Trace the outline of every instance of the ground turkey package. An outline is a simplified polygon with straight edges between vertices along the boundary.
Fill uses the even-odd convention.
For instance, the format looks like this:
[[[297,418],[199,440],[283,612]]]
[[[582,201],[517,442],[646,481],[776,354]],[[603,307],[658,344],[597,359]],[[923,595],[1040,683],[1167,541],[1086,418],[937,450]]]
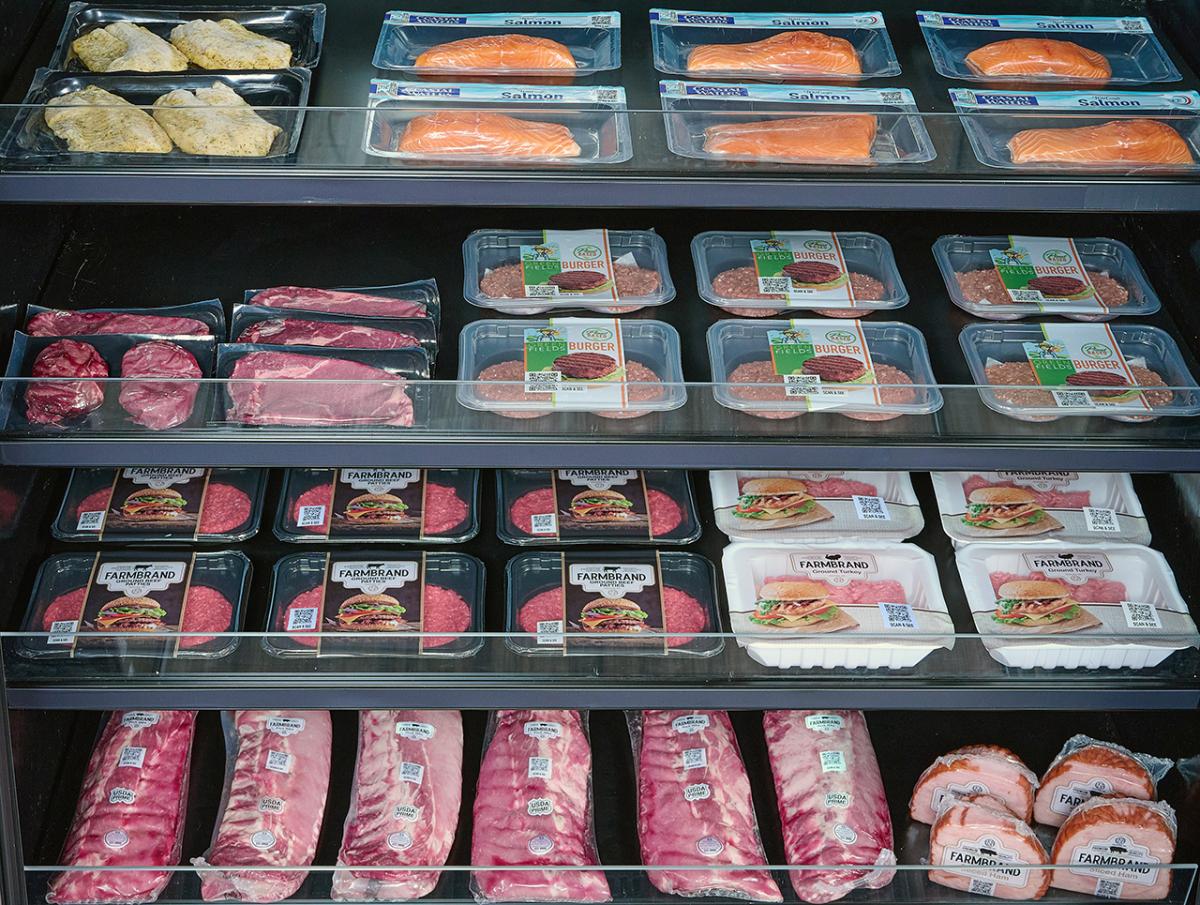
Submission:
[[[574,710],[525,710],[493,712],[475,796],[471,864],[484,868],[491,866],[527,866],[547,869],[491,872],[480,868],[472,874],[472,889],[478,902],[609,902],[612,897],[603,870],[561,871],[554,867],[598,865],[599,861],[594,835],[592,805],[592,755],[584,716]]]
[[[86,903],[153,903],[171,880],[172,873],[143,869],[156,866],[172,867],[178,864],[181,853],[196,712],[192,711],[116,711],[110,716],[91,755],[73,819],[59,863],[102,867],[137,866],[143,870],[63,872],[51,878],[45,900],[54,905],[82,905]]]
[[[223,712],[228,759],[221,815],[214,830],[211,846],[202,858],[191,859],[201,877],[201,891],[204,901],[231,899],[244,902],[269,903],[288,898],[301,888],[308,871],[261,871],[254,868],[292,866],[306,868],[313,862],[323,818],[331,768],[332,726],[329,711],[276,710]]]
[[[728,866],[766,864],[752,799],[750,782],[728,714],[723,711],[692,711],[633,711],[626,714],[634,747],[638,777],[638,831],[643,864],[700,867],[708,870],[647,870],[649,880],[661,893],[685,896],[724,896],[761,901],[781,901],[782,896],[769,871],[730,871]]]

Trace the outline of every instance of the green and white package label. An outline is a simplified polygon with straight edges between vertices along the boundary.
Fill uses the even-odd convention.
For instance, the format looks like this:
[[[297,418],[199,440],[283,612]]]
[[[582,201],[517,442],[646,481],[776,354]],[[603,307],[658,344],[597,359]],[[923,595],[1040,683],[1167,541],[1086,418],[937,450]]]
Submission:
[[[616,301],[619,297],[616,286],[614,265],[606,229],[569,231],[545,230],[541,244],[520,246],[520,254],[525,296],[529,298],[580,298],[589,301]]]
[[[995,270],[1013,303],[1036,305],[1042,312],[1053,313],[1088,311],[1106,311],[1107,307],[1102,303],[1082,261],[1074,241],[1069,238],[1010,236],[1008,249],[991,249],[990,254]]]
[[[1039,325],[1044,338],[1039,342],[1023,342],[1023,347],[1038,383],[1050,389],[1057,406],[1068,408],[1092,408],[1097,407],[1144,411],[1150,407],[1142,392],[1134,388],[1137,384],[1129,363],[1121,353],[1111,329],[1105,324],[1047,324]]]
[[[599,407],[626,408],[628,404],[623,341],[620,322],[612,318],[559,318],[550,320],[547,326],[525,328],[523,344],[526,392],[549,393],[553,405],[560,408],[593,410]]]
[[[844,255],[836,233],[811,231],[801,232],[773,232],[768,239],[750,239],[759,292],[786,295],[789,305],[808,306],[809,302],[840,303],[839,307],[853,307],[855,300]]]
[[[774,371],[783,378],[786,395],[805,400],[808,410],[816,410],[843,407],[848,403],[878,405],[881,399],[874,385],[875,379],[871,357],[861,326],[857,320],[790,320],[788,328],[768,331],[767,335]]]

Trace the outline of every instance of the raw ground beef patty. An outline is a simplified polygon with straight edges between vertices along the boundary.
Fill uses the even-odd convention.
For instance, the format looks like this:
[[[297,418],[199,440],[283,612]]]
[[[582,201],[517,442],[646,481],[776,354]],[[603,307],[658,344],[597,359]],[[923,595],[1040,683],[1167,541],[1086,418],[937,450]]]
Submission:
[[[653,269],[614,263],[614,279],[618,296],[623,299],[632,300],[649,297],[657,293],[662,284],[661,275]],[[485,273],[480,280],[480,293],[486,297],[493,299],[526,299],[524,279],[521,264],[515,263],[500,266]],[[629,306],[606,306],[604,310],[610,313],[626,313],[639,310],[643,305]],[[578,300],[581,305],[587,302],[586,295],[578,295]]]
[[[663,589],[664,627],[666,632],[699,633],[708,629],[708,621],[703,607],[697,599],[679,589],[664,584]],[[536,634],[538,622],[561,621],[563,617],[563,593],[561,587],[554,587],[530,597],[518,611],[518,623],[523,632]],[[677,648],[695,640],[684,637],[668,638],[668,646]]]
[[[993,385],[1024,386],[1039,386],[1031,364],[1027,361],[1015,361],[989,365],[985,370],[988,383]],[[1009,389],[1001,389],[992,391],[999,400],[1017,407],[1051,408],[1055,406],[1055,399],[1048,390],[1040,389],[1021,390]],[[1138,386],[1163,387],[1167,385],[1161,375],[1150,369],[1131,365],[1129,370]],[[1159,390],[1148,390],[1143,396],[1150,406],[1166,406],[1173,400],[1173,390]],[[1102,403],[1104,396],[1100,390],[1089,394],[1097,401]],[[1048,418],[1055,416],[1034,416]]]
[[[965,301],[980,304],[1005,305],[1014,304],[995,269],[987,268],[954,274]],[[1089,276],[1100,300],[1109,307],[1118,307],[1127,304],[1130,298],[1130,293],[1124,285],[1106,273],[1089,271]]]
[[[429,535],[449,534],[465,522],[469,514],[468,504],[452,488],[430,482],[425,487],[424,516],[424,534]],[[329,519],[332,500],[332,486],[326,483],[317,485],[305,491],[298,496],[291,510],[292,529],[324,534],[329,528]],[[326,515],[322,524],[297,528],[301,509],[310,506],[324,506]]]
[[[509,521],[513,528],[522,534],[533,535],[532,520],[533,515],[555,512],[556,508],[555,492],[549,487],[530,491],[517,498],[512,504],[508,512]],[[670,533],[678,528],[683,519],[683,510],[673,498],[662,491],[647,487],[648,512],[652,536],[659,537]]]
[[[787,298],[781,294],[763,293],[758,291],[758,274],[754,266],[743,266],[721,272],[712,279],[712,291],[718,297],[726,301],[765,300],[785,302]],[[879,300],[885,296],[886,290],[883,283],[871,276],[851,271],[849,275],[851,288],[856,299],[868,301]],[[786,309],[780,307],[764,308],[725,308],[729,313],[742,317],[761,317],[778,316]],[[834,317],[860,317],[870,314],[870,310],[848,308],[814,309],[816,313]]]
[[[800,397],[788,397],[784,388],[782,376],[776,373],[773,363],[768,360],[744,362],[729,373],[729,382],[749,385],[731,388],[730,392],[735,398],[758,402],[785,402],[797,407],[791,410],[752,410],[744,413],[759,418],[781,420],[795,418],[806,413]],[[916,390],[903,386],[886,386],[878,391],[883,405],[907,405],[916,401]],[[912,380],[906,373],[890,365],[875,364],[874,368],[877,384],[911,384]],[[902,417],[903,413],[858,411],[852,412],[837,411],[845,417],[863,421],[884,421]]]
[[[198,534],[203,535],[222,535],[235,533],[251,519],[252,505],[249,496],[239,488],[223,483],[209,483],[200,516]],[[76,518],[80,512],[107,511],[111,503],[111,488],[107,487],[96,491],[84,498],[76,508]]]
[[[525,366],[522,360],[513,360],[496,363],[482,369],[476,377],[477,381],[512,381],[513,383],[496,384],[480,383],[475,388],[476,395],[481,399],[494,402],[511,402],[515,401],[536,402],[548,405],[546,410],[503,410],[495,413],[506,417],[526,419],[542,417],[552,412],[550,393],[526,392],[524,388]],[[650,368],[638,362],[627,359],[625,369],[626,380],[634,385],[628,387],[628,395],[631,402],[640,403],[652,402],[663,397],[663,390],[653,384],[661,383],[660,377]],[[629,419],[643,416],[650,413],[636,408],[631,410],[597,411],[592,413],[602,417],[617,419]]]
[[[469,605],[457,592],[426,582],[424,590],[423,630],[429,632],[461,633],[470,630],[471,612]],[[289,621],[289,613],[295,608],[320,608],[323,600],[323,588],[319,585],[298,594],[280,615],[275,626],[275,631],[285,631]],[[290,632],[288,636],[298,644],[309,647],[316,647],[318,640],[315,630]],[[455,637],[425,637],[424,644],[425,648],[438,647],[454,642]],[[372,651],[368,641],[363,653],[368,654]],[[337,636],[342,633],[330,633]]]
[[[234,630],[232,623],[233,608],[229,600],[220,592],[213,588],[202,585],[192,585],[188,593],[181,631],[188,632],[210,631],[217,633]],[[51,631],[54,621],[73,621],[78,619],[86,598],[86,586],[62,594],[51,602],[42,614],[42,631]],[[216,635],[187,637],[179,639],[179,648],[195,648],[213,640]]]

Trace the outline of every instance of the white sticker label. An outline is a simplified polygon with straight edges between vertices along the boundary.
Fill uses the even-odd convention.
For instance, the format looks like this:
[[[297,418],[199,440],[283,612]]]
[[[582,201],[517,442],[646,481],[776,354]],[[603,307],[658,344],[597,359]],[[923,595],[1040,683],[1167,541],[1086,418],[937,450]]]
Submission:
[[[549,853],[554,847],[554,842],[550,837],[543,834],[539,834],[531,838],[528,843],[527,847],[531,854],[541,856]]]
[[[529,816],[547,816],[552,814],[554,810],[552,800],[548,798],[536,798],[528,801],[526,810]]]
[[[537,535],[553,535],[557,533],[557,518],[556,513],[539,513],[531,516],[531,533]]]
[[[710,727],[710,719],[708,715],[704,714],[691,714],[675,718],[671,724],[672,730],[677,733],[688,734],[694,734]]]
[[[123,748],[119,757],[118,767],[128,767],[140,769],[143,765],[147,748],[128,746]]]
[[[820,762],[822,773],[842,773],[846,772],[846,759],[843,751],[840,750],[820,751]]]
[[[392,589],[401,588],[408,583],[417,579],[419,572],[419,563],[415,561],[341,561],[332,564],[329,573],[329,580],[349,589],[359,590],[367,594],[381,594]]]
[[[158,724],[160,720],[160,714],[152,711],[128,711],[121,717],[121,724],[123,727],[138,730]]]
[[[561,738],[563,733],[561,724],[557,722],[541,721],[529,721],[524,724],[523,731],[526,736],[541,740]]]
[[[327,509],[325,505],[305,505],[298,508],[297,527],[305,528],[312,527],[322,527],[326,521],[326,513]]]
[[[80,512],[77,521],[77,531],[82,532],[99,532],[104,527],[106,512],[103,510],[88,511]]]
[[[564,622],[560,620],[550,620],[537,622],[537,644],[561,646],[564,641]]]
[[[552,773],[552,763],[549,757],[532,756],[528,758],[527,778],[549,780]]]
[[[252,833],[249,840],[252,847],[260,851],[268,851],[275,847],[277,840],[274,834],[268,830],[260,830]]]
[[[1162,629],[1162,624],[1156,608],[1153,604],[1142,602],[1121,601],[1121,606],[1127,627],[1133,629]]]
[[[852,498],[858,520],[881,521],[890,521],[891,517],[887,502],[882,497],[853,495]]]
[[[108,849],[118,850],[122,849],[128,845],[130,838],[124,830],[117,829],[106,832],[102,838],[103,843]]]
[[[692,801],[709,799],[711,796],[711,789],[709,785],[705,783],[690,784],[683,789],[683,796],[686,801]]]
[[[287,753],[274,750],[268,750],[265,765],[267,770],[283,774],[290,774],[293,762],[293,756]]]
[[[976,781],[966,785],[951,783],[944,787],[935,788],[931,798],[931,807],[935,814],[940,814],[943,809],[953,803],[955,796],[979,794],[990,795],[990,790],[984,783]]]
[[[712,857],[721,853],[725,847],[723,841],[711,835],[707,835],[698,840],[696,844],[697,851],[702,855],[706,857]]]
[[[51,634],[47,638],[47,645],[69,645],[74,643],[75,635],[78,628],[78,620],[63,620],[52,622],[50,629]]]
[[[410,740],[421,741],[431,740],[435,735],[436,731],[434,726],[428,723],[412,722],[397,722],[395,730],[397,735]]]
[[[977,840],[960,840],[955,846],[948,846],[943,849],[942,864],[949,872],[979,880],[989,884],[1019,888],[1027,887],[1030,873],[1023,865],[1018,852],[1003,847],[998,837],[985,835]]]
[[[400,768],[399,777],[402,782],[417,785],[421,785],[423,781],[424,771],[424,767],[422,764],[410,762],[402,762]]]
[[[389,834],[386,841],[389,848],[396,851],[404,851],[410,848],[413,844],[414,840],[410,833],[402,830]]]
[[[165,591],[172,585],[183,581],[188,572],[188,563],[175,561],[165,562],[135,562],[122,561],[100,563],[96,569],[94,583],[105,587],[110,591],[130,597],[144,597],[154,591]]]
[[[284,800],[278,797],[264,796],[259,799],[258,804],[258,808],[259,812],[277,814],[282,813],[284,809]]]
[[[117,787],[110,790],[108,800],[110,804],[130,804],[134,803],[136,796],[132,789]]]
[[[598,593],[607,599],[620,599],[656,584],[656,569],[655,565],[598,563],[572,563],[568,569],[568,580],[570,584],[578,586],[589,593]]]
[[[852,794],[848,792],[836,791],[831,791],[826,794],[824,801],[824,805],[826,809],[848,809],[852,801]]]
[[[415,822],[418,818],[421,811],[418,807],[411,804],[401,804],[395,806],[392,813],[392,820],[408,822]]]
[[[1129,835],[1116,834],[1107,838],[1090,840],[1085,844],[1073,848],[1067,861],[1071,874],[1151,887],[1157,881],[1159,870],[1150,866],[1161,862],[1153,856],[1149,848],[1136,843]]]
[[[910,604],[886,603],[879,603],[878,607],[882,618],[883,627],[887,629],[918,629],[913,608]]]
[[[1050,808],[1053,812],[1067,817],[1077,807],[1094,796],[1108,794],[1114,791],[1112,784],[1106,779],[1095,777],[1085,782],[1074,781],[1066,785],[1057,786],[1052,789]]]
[[[1086,531],[1096,533],[1119,533],[1120,529],[1117,513],[1114,509],[1091,507],[1084,507],[1082,511],[1085,519]]]
[[[842,716],[829,713],[818,713],[805,716],[804,721],[805,727],[811,731],[831,734],[844,728],[845,722]]]
[[[268,731],[282,737],[289,737],[297,734],[305,728],[306,722],[304,718],[294,717],[283,717],[277,716],[268,718],[266,725]]]
[[[852,845],[858,840],[858,834],[854,829],[845,824],[838,823],[834,829],[834,836],[845,845]]]
[[[288,617],[285,631],[311,631],[317,628],[319,616],[319,609],[314,607],[296,607],[288,610]]]
[[[403,489],[420,480],[421,469],[357,468],[344,468],[339,470],[338,480],[356,490],[364,490],[374,494],[382,494],[399,489]]]
[[[697,769],[706,768],[708,763],[707,758],[707,748],[694,748],[684,750],[682,756],[682,764],[684,770]]]

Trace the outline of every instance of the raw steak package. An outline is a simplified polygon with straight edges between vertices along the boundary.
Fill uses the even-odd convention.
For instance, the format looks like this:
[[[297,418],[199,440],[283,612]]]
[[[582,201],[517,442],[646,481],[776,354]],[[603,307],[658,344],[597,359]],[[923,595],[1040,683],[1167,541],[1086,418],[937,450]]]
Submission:
[[[1097,740],[1084,735],[1076,735],[1068,740],[1042,776],[1034,804],[1034,818],[1038,824],[1060,827],[1080,804],[1098,796],[1118,796],[1150,801],[1157,800],[1157,785],[1173,765],[1169,759],[1136,753],[1115,743]]]
[[[97,553],[62,553],[51,556],[40,566],[22,632],[33,633],[22,638],[18,651],[22,656],[65,658],[105,656],[168,659],[179,657],[225,657],[238,647],[240,632],[252,565],[246,556],[239,551],[190,552],[184,549],[120,550]]]
[[[323,820],[332,759],[332,725],[329,711],[260,710],[222,712],[227,756],[224,791],[210,846],[202,857],[191,859],[200,878],[203,901],[234,900],[253,903],[274,903],[297,893],[307,877],[307,868],[313,862]],[[259,871],[255,868],[295,867],[300,869],[284,871]]]
[[[956,640],[933,556],[913,545],[900,543],[773,546],[736,542],[725,549],[722,561],[731,626],[738,642],[756,662],[779,668],[843,668],[906,669],[914,666],[939,648],[952,649]]]
[[[74,469],[51,533],[59,540],[110,543],[188,542],[237,543],[255,535],[259,527],[268,473],[266,469],[235,468],[127,467],[119,469]]]
[[[662,893],[687,897],[719,896],[773,902],[783,899],[768,870],[754,871],[728,870],[729,866],[767,865],[753,804],[750,782],[728,714],[723,711],[672,710],[626,712],[638,777],[638,833],[643,864],[694,867],[708,870],[647,870],[649,881]]]
[[[909,475],[905,472],[806,471],[785,470],[713,470],[709,475],[715,523],[730,539],[774,543],[810,543],[824,541],[902,541],[920,533],[925,524]]]
[[[27,307],[25,331],[29,336],[67,336],[113,334],[156,336],[213,336],[219,341],[225,337],[225,319],[223,306],[218,299],[182,305],[162,307],[111,307],[76,310],[65,310],[33,305]]]
[[[974,621],[988,654],[1005,666],[1019,668],[1147,668],[1159,664],[1175,651],[1200,646],[1200,637],[1165,557],[1157,551],[1131,544],[1096,544],[1082,548],[1065,545],[970,544],[956,552],[957,567]]]
[[[477,558],[463,554],[416,551],[392,552],[373,549],[369,552],[350,551],[297,553],[280,559],[274,567],[267,631],[281,633],[262,637],[264,649],[274,656],[395,657],[469,657],[482,649],[484,638],[462,634],[483,631],[484,566]]]
[[[1040,542],[1097,543],[1118,541],[1145,545],[1150,543],[1149,526],[1129,475],[1076,472],[935,472],[931,473],[943,529],[957,547],[973,542],[1030,544]]]
[[[45,900],[52,905],[126,905],[155,902],[174,874],[147,868],[177,866],[181,855],[196,712],[192,711],[116,711],[110,715],[92,752],[59,864],[112,868],[127,865],[141,869],[127,871],[65,871],[50,878]]]
[[[592,756],[585,715],[573,710],[504,710],[491,713],[474,802],[470,863],[478,868],[472,874],[471,887],[477,903],[516,902],[609,902],[612,898],[604,870],[555,870],[560,867],[586,867],[599,864],[593,821]],[[530,870],[487,871],[489,866],[529,866]]]
[[[374,349],[423,348],[433,363],[438,349],[437,322],[429,316],[395,317],[370,316],[241,304],[234,306],[229,335],[234,342],[282,346],[304,345],[329,348]]]
[[[694,553],[673,551],[591,550],[584,552],[528,552],[513,558],[507,566],[507,646],[519,654],[535,656],[714,656],[725,646],[717,611],[714,568],[709,561]]]
[[[522,546],[598,543],[689,545],[700,537],[701,528],[687,471],[674,469],[509,469],[498,471],[498,537],[506,543]]]
[[[337,863],[339,867],[439,866],[445,864],[456,836],[463,785],[463,734],[461,714],[452,710],[361,710],[358,717],[358,749],[348,811]],[[408,901],[430,894],[439,883],[439,870],[352,870],[333,873],[332,898],[341,901]]]
[[[328,289],[290,285],[284,285],[261,289],[245,290],[243,300],[244,305],[370,318],[430,318],[437,324],[440,320],[440,296],[435,279],[423,279],[405,283],[375,286]]]
[[[881,775],[864,716],[860,711],[824,711],[784,710],[764,712],[763,725],[779,810],[786,860],[792,865],[839,865],[828,870],[802,870],[790,872],[792,885],[800,900],[817,905],[839,900],[858,888],[879,889],[892,883],[896,858],[890,814]]]
[[[478,470],[468,469],[343,468],[339,469],[287,469],[275,523],[275,535],[282,540],[294,543],[430,543],[453,544],[464,542],[478,534]]]
[[[1174,862],[1177,833],[1176,815],[1170,804],[1122,797],[1095,797],[1081,804],[1067,817],[1054,840],[1051,857],[1054,864],[1063,865],[1052,872],[1051,886],[1058,889],[1111,899],[1164,900],[1171,889],[1172,870],[1155,866]]]

